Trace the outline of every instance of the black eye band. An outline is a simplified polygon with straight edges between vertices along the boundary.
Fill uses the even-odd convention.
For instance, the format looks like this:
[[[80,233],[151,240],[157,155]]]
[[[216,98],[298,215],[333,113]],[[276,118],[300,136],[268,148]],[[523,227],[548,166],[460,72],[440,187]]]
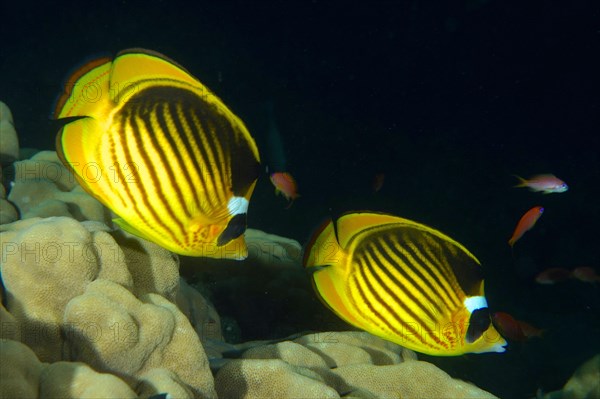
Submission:
[[[227,244],[227,243],[240,236],[245,232],[247,225],[247,214],[245,213],[234,215],[230,221],[225,229],[218,238],[217,243],[218,246],[222,246]]]
[[[491,323],[490,313],[488,307],[475,310],[471,315],[469,322],[469,326],[466,335],[466,343],[472,343],[479,339],[483,334],[489,327]]]

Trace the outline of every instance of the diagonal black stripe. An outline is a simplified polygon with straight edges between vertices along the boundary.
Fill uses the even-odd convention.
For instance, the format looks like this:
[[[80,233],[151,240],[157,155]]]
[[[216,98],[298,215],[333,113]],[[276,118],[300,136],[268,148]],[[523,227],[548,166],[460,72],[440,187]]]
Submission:
[[[396,306],[400,307],[422,327],[426,331],[430,330],[428,324],[416,313],[409,306],[402,306],[403,303],[396,293],[396,289],[404,295],[434,322],[438,322],[438,317],[432,314],[430,310],[421,303],[414,295],[411,291],[411,288],[417,288],[407,274],[398,267],[393,269],[400,271],[403,277],[409,282],[410,286],[403,284],[392,275],[387,268],[395,263],[381,248],[377,248],[375,244],[371,244],[366,250],[366,254],[372,259],[372,262],[366,262],[369,271],[380,287],[386,291],[395,301]],[[383,271],[386,276],[393,283],[392,287],[384,282],[377,272],[377,270]],[[433,340],[441,346],[445,346],[447,343],[440,341],[435,335],[430,334]],[[388,308],[389,305],[377,295],[378,301]],[[390,306],[389,310],[400,323],[401,320],[396,313],[392,311]],[[384,256],[385,262],[381,259],[378,255]],[[372,290],[375,296],[376,290]]]
[[[411,288],[419,292],[426,297],[428,303],[435,307],[439,315],[444,313],[433,296],[437,292],[430,287],[423,287],[423,278],[413,265],[407,262],[402,262],[411,268],[418,276],[420,283],[414,279],[398,264],[396,260],[389,256],[389,252],[396,254],[399,250],[395,247],[393,242],[389,241],[389,237],[382,237],[374,243],[367,249],[371,255],[377,260],[379,268],[383,271],[388,279],[392,282],[393,286],[403,290],[407,297],[427,315],[432,320],[437,320],[438,316],[431,312],[430,308],[424,305],[412,292]],[[391,273],[390,268],[392,268],[402,275],[402,278],[408,282],[408,285],[398,280],[395,275]],[[399,301],[397,296],[395,300]]]
[[[135,209],[135,202],[133,202],[132,193],[128,186],[127,178],[123,173],[123,168],[119,162],[116,147],[115,139],[114,135],[108,135],[108,152],[111,163],[110,167],[114,169],[114,176],[109,176],[109,185],[111,189],[111,194],[115,194],[120,201],[122,207],[129,207],[132,203]],[[117,121],[117,131],[124,131],[124,126]],[[123,195],[127,195],[127,198]]]
[[[441,273],[445,280],[441,280],[427,265],[420,263],[421,267],[418,271],[420,278],[428,284],[433,292],[442,292],[446,295],[438,295],[445,302],[446,306],[451,307],[460,306],[461,304],[457,302],[457,296],[447,278],[451,278],[441,268],[439,259],[434,258],[429,255],[428,251],[419,250],[421,243],[413,242],[412,237],[403,237],[405,243],[410,245],[404,245],[403,248],[410,257],[416,260],[423,259]],[[402,253],[397,253],[403,262],[410,263],[408,257]],[[435,282],[435,287],[431,285],[430,281]],[[450,299],[450,303],[448,303],[446,298]],[[426,273],[429,279],[425,277]]]
[[[434,240],[433,242],[426,240],[424,245],[415,245],[418,243],[410,242],[413,244],[407,247],[407,252],[416,259],[424,258],[426,262],[434,266],[436,270],[442,274],[443,280],[440,280],[430,268],[424,268],[424,271],[433,279],[437,282],[440,288],[448,297],[454,306],[462,306],[462,303],[459,298],[459,293],[456,292],[456,287],[452,284],[455,280],[454,271],[450,265],[448,264],[446,255],[440,243]],[[436,249],[438,255],[436,257]]]
[[[126,126],[130,126],[133,130],[133,126],[127,123],[131,119],[131,113],[127,110],[122,110],[120,114],[120,123],[118,131],[120,135],[122,145],[121,146],[125,160],[125,164],[133,165],[134,164],[131,152],[130,151],[128,143],[128,136]],[[127,206],[133,209],[146,226],[151,225],[143,212],[137,205],[139,200],[147,206],[149,205],[147,201],[147,196],[143,195],[140,198],[132,192],[130,184],[124,184],[123,187],[130,201]],[[143,192],[142,183],[138,181],[135,187]],[[117,168],[121,171],[122,165],[118,163]]]
[[[217,182],[225,183],[224,177],[224,173],[221,169],[225,167],[219,155],[218,147],[221,146],[224,152],[230,150],[227,146],[227,131],[221,132],[219,137],[216,137],[214,121],[212,121],[213,115],[204,108],[200,108],[196,119],[201,131],[204,135],[207,155],[205,168],[207,173],[211,180],[211,184],[216,188],[218,187]],[[223,186],[224,190],[214,190],[220,201],[226,200],[223,196],[228,188]],[[209,111],[213,106],[208,104]],[[212,161],[209,159],[212,154]]]
[[[133,137],[136,144],[136,148],[140,149],[139,153],[152,181],[152,184],[159,188],[160,186],[154,165],[151,161],[150,157],[145,149],[145,145],[142,142],[142,136],[136,119],[136,115],[132,115],[129,121],[133,133]],[[164,232],[168,234],[170,238],[180,246],[183,246],[181,241],[177,237],[175,233],[159,215],[157,211],[149,201],[149,194],[146,189],[144,181],[137,185],[142,193],[140,200],[144,203],[150,212],[153,219],[160,225]],[[138,114],[148,133],[152,131],[148,117],[148,112],[141,112]],[[150,142],[152,148],[159,153],[157,144],[152,134],[144,135]],[[165,205],[166,201],[160,188],[156,191],[161,203]],[[163,156],[162,163],[165,165]]]
[[[369,300],[366,294],[367,291],[376,298],[377,304],[383,306],[389,314],[397,314],[394,310],[378,296],[374,294],[373,288],[369,283],[368,278],[365,273],[366,268],[358,268],[356,275],[352,276],[355,281],[355,284],[361,297],[361,303],[366,304],[375,317],[391,331],[400,337],[401,337],[410,341],[409,337],[413,337],[418,340],[421,344],[431,347],[431,344],[427,343],[427,341],[423,339],[422,335],[409,324],[402,321],[402,319],[397,319],[398,323],[413,335],[408,335],[396,329],[394,325],[391,324],[387,318],[380,313],[376,311],[373,305]],[[397,304],[404,311],[409,311],[400,304]]]
[[[198,117],[188,108],[183,108],[184,118],[192,128],[193,137],[198,145],[201,157],[199,172],[203,180],[206,204],[207,205],[205,213],[210,214],[210,211],[218,207],[219,198],[216,198],[208,193],[217,193],[216,187],[213,180],[214,174],[212,170],[210,158],[204,143],[203,137],[206,137],[206,133],[202,124]],[[217,200],[216,204],[213,200]]]
[[[184,166],[184,171],[188,184],[194,184],[192,183],[199,180],[204,187],[204,182],[203,177],[200,172],[201,168],[197,158],[195,155],[194,148],[191,137],[191,126],[184,120],[182,120],[180,113],[184,107],[180,102],[176,104],[170,104],[169,109],[174,126],[175,131],[182,132],[180,136],[183,143],[185,153],[194,166],[189,171]],[[200,195],[196,195],[198,192],[198,188],[190,187],[193,194],[196,209],[202,211],[203,209],[200,199]],[[201,191],[200,194],[204,194]]]
[[[437,260],[438,268],[443,275],[448,279],[449,276],[454,276],[455,272],[452,267],[448,262],[448,256],[455,258],[456,251],[438,238],[430,234],[425,234],[425,240],[424,251],[420,253],[429,259],[433,259]]]
[[[440,293],[441,287],[441,282],[436,277],[431,275],[429,268],[418,262],[419,258],[414,256],[411,252],[407,241],[403,240],[401,245],[398,237],[394,237],[397,241],[392,241],[391,238],[386,237],[383,242],[393,257],[397,258],[393,263],[410,267],[412,271],[416,274],[416,278],[411,280],[415,287],[419,287],[421,292],[426,296],[428,302],[433,305],[440,314],[444,313],[441,306],[435,298],[441,299],[445,306],[452,307],[452,301],[448,302]],[[404,276],[406,275],[402,267],[398,266],[397,270]]]
[[[353,286],[357,289],[349,291],[358,293],[359,298],[350,297],[352,303],[356,312],[360,313],[362,317],[366,318],[373,324],[382,329],[387,329],[399,336],[404,338],[405,336],[392,325],[387,320],[384,316],[375,309],[368,298],[362,283],[364,278],[361,274],[361,270],[365,267],[363,262],[358,262],[355,264],[357,267],[357,273],[352,274],[349,278],[349,286]],[[364,312],[363,305],[367,307],[370,313]]]
[[[190,154],[182,154],[179,150],[174,136],[180,136],[180,131],[174,129],[170,130],[166,115],[169,108],[169,103],[160,103],[155,107],[156,118],[159,128],[159,132],[154,131],[150,129],[154,152],[158,153],[162,161],[168,176],[168,183],[170,183],[171,189],[175,192],[176,204],[171,203],[170,201],[165,203],[171,216],[179,225],[184,237],[185,235],[185,227],[177,217],[173,205],[177,206],[183,209],[185,215],[189,220],[190,214],[187,208],[181,186],[190,182],[190,177],[184,162],[184,158]],[[157,136],[160,131],[166,139],[168,144],[167,148],[161,148],[156,137]],[[168,161],[165,153],[169,153],[174,155]],[[180,173],[184,174],[185,178],[181,179]],[[161,194],[165,197],[161,185]]]

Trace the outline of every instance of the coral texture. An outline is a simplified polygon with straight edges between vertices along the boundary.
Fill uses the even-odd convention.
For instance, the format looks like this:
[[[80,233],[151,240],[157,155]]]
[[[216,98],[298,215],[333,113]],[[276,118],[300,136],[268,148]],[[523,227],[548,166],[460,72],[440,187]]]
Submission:
[[[248,347],[248,343],[237,347],[244,348],[240,359],[231,360],[218,371],[215,380],[216,389],[220,397],[252,398],[267,397],[292,397],[315,398],[330,397],[397,398],[451,397],[456,398],[495,398],[495,396],[466,382],[454,379],[432,364],[416,360],[416,354],[407,349],[364,332],[328,332],[301,336],[295,340]]]
[[[6,292],[6,309],[15,321],[15,326],[20,332],[19,340],[30,347],[43,362],[83,361],[98,371],[116,375],[133,387],[145,381],[145,391],[149,389],[148,381],[152,376],[179,386],[179,391],[192,393],[188,397],[215,397],[213,380],[199,336],[187,317],[175,304],[179,288],[178,259],[164,249],[126,233],[115,234],[119,242],[106,232],[107,226],[97,222],[80,222],[68,217],[29,218],[10,224],[1,225],[2,243],[2,279]],[[195,319],[198,325],[219,323],[213,316],[205,322]],[[198,300],[179,298],[190,308]],[[206,309],[202,315],[217,314]],[[155,369],[164,369],[160,372],[151,372]]]

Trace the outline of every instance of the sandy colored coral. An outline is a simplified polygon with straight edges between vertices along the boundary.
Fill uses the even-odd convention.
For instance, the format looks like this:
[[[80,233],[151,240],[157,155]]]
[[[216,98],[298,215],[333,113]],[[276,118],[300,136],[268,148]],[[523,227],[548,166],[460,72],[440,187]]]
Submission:
[[[109,223],[109,212],[98,201],[83,190],[78,184],[72,173],[63,165],[54,152],[50,151],[43,151],[36,154],[30,159],[14,162],[15,174],[14,185],[11,190],[8,199],[17,206],[22,218],[60,216],[70,216],[78,220],[94,220]],[[62,203],[66,206],[60,206],[57,202]]]
[[[279,343],[261,346],[252,348],[244,352],[242,357],[245,359],[280,359],[291,365],[310,368],[329,368],[324,358],[315,353],[309,349],[299,344],[289,341],[285,341]]]
[[[325,384],[322,378],[316,373],[306,368],[291,365],[279,359],[246,359],[244,360],[233,360],[223,367],[215,376],[215,387],[220,398],[237,398],[241,399],[262,398],[314,398],[318,399],[331,398],[337,398],[341,397],[335,390]]]
[[[16,398],[36,398],[38,394],[40,374],[44,366],[39,361],[32,350],[25,345],[13,340],[0,339],[0,353],[1,357],[0,370],[0,397],[5,398],[15,397]]]
[[[398,364],[382,366],[372,365],[351,365],[340,367],[331,371],[336,377],[327,380],[339,392],[351,392],[357,390],[367,391],[379,398],[401,398],[405,399],[438,398],[444,397],[457,399],[468,398],[476,399],[495,398],[495,396],[467,382],[454,379],[446,373],[432,364],[421,361],[409,361]]]
[[[8,121],[12,123],[13,123],[13,118],[12,113],[7,105],[7,104],[2,101],[0,101],[0,121]]]
[[[65,311],[65,324],[74,326],[74,330],[69,334],[71,354],[74,358],[82,358],[95,369],[113,373],[126,380],[137,380],[136,377],[154,368],[161,367],[171,371],[183,382],[192,388],[197,397],[212,397],[214,390],[207,360],[198,337],[186,318],[175,305],[159,295],[150,293],[137,298],[129,291],[120,285],[108,280],[96,280],[87,286],[85,294],[72,298]]]
[[[293,266],[299,267],[301,262],[301,254],[302,248],[300,244],[295,240],[264,232],[256,229],[247,229],[245,233],[245,239],[248,247],[249,257],[253,262],[256,262],[264,266],[272,267]]]
[[[123,254],[123,258],[133,278],[133,284],[132,291],[137,297],[147,293],[159,293],[173,303],[176,299],[179,282],[179,260],[177,256],[155,244],[130,234],[121,230],[117,230],[112,236],[116,239]]]
[[[16,161],[19,157],[19,147],[17,134],[13,124],[12,115],[6,104],[0,101],[0,163],[8,163]]]
[[[317,353],[321,353],[324,358],[328,360],[329,367],[338,367],[351,364],[368,364],[385,365],[401,363],[405,359],[416,359],[415,353],[389,341],[381,339],[366,332],[358,331],[351,331],[347,332],[324,332],[305,335],[293,341],[304,345]]]
[[[412,351],[364,332],[326,332],[305,335],[290,341],[261,344],[257,342],[237,345],[242,359],[229,360],[217,374],[215,382],[217,392],[239,397],[311,397],[312,394],[301,395],[295,391],[298,383],[306,378],[312,379],[311,384],[322,383],[345,397],[368,398],[421,398],[425,397],[480,398],[494,398],[495,396],[467,382],[454,379],[432,364],[416,360],[416,354]],[[268,372],[279,373],[282,379],[269,388],[267,384],[272,380]],[[278,395],[278,392],[285,392],[287,396]],[[261,359],[268,363],[256,363]],[[268,371],[259,367],[271,367]]]
[[[6,291],[7,308],[20,324],[23,334],[22,341],[32,348],[37,355],[44,361],[54,362],[62,359],[63,341],[60,329],[64,308],[73,297],[83,293],[86,285],[98,275],[97,255],[94,250],[92,234],[78,222],[69,218],[48,218],[19,221],[9,225],[1,225],[0,234],[2,245],[2,278]]]
[[[17,341],[1,339],[0,344],[0,353],[2,357],[2,367],[0,367],[0,398],[26,398],[30,399],[41,398],[91,398],[137,398],[136,393],[124,382],[115,376],[110,374],[98,373],[82,362],[58,362],[49,364],[40,362],[33,352],[25,345]]]
[[[18,214],[17,210],[12,203],[9,202],[6,198],[6,191],[4,186],[0,180],[0,224],[11,223],[18,219]],[[0,177],[4,175],[0,164]]]
[[[543,399],[600,399],[600,354],[597,354],[579,367],[577,369],[565,385],[562,390],[551,392],[543,396]]]
[[[0,226],[0,235],[2,243],[2,278],[6,292],[7,315],[2,314],[3,319],[13,317],[19,339],[30,347],[43,361],[56,362],[61,360],[84,361],[96,370],[117,375],[133,387],[145,381],[147,392],[150,370],[164,369],[171,386],[179,386],[178,392],[192,392],[185,397],[215,397],[212,376],[199,337],[186,316],[175,304],[176,299],[187,305],[186,311],[194,314],[196,322],[201,326],[210,320],[214,333],[213,338],[220,338],[220,325],[214,311],[198,309],[205,303],[196,296],[186,299],[189,287],[179,294],[178,260],[171,253],[153,244],[124,233],[112,235],[105,224],[89,221],[81,222],[65,217],[53,217],[44,219],[34,218]]]

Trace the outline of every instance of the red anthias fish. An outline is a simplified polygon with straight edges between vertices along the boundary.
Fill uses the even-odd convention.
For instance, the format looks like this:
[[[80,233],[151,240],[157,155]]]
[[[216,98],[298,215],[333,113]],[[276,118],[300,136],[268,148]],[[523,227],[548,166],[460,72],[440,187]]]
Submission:
[[[540,337],[545,331],[536,327],[535,327],[528,323],[516,319],[508,313],[502,312],[497,312],[493,314],[492,319],[494,325],[498,330],[502,336],[511,340],[516,341],[523,342],[533,337]]]
[[[535,282],[539,284],[550,285],[567,280],[572,276],[572,272],[564,268],[553,267],[545,270],[538,274],[535,278]]]
[[[519,221],[514,231],[512,236],[508,242],[511,247],[522,237],[524,233],[532,228],[540,217],[544,211],[544,208],[540,206],[537,206],[532,208],[523,215]]]
[[[531,191],[538,192],[542,192],[545,194],[556,193],[560,193],[564,192],[568,190],[568,185],[563,181],[551,174],[540,174],[532,177],[528,179],[525,179],[519,176],[515,175],[515,177],[519,179],[520,183],[514,187],[528,187]]]
[[[572,277],[580,281],[584,282],[593,283],[600,282],[600,276],[598,276],[593,268],[589,267],[576,267],[572,272]]]
[[[275,194],[281,194],[290,202],[286,208],[287,210],[293,204],[294,200],[300,196],[297,190],[297,184],[295,180],[289,173],[285,172],[278,172],[270,174],[270,179],[275,188]]]

